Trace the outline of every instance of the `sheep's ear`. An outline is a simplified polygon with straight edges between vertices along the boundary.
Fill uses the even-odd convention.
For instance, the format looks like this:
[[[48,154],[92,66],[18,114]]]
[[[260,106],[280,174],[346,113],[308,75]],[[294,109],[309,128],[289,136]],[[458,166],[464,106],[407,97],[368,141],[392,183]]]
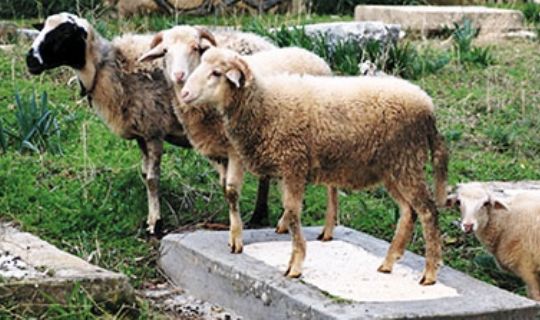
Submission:
[[[445,207],[450,208],[454,207],[456,205],[457,199],[457,195],[455,194],[450,194],[452,195],[448,195],[448,196],[445,203]]]
[[[194,27],[198,30],[200,37],[200,43],[199,45],[202,50],[205,50],[211,47],[213,47],[217,46],[217,42],[216,42],[215,38],[211,32],[205,28],[201,27]]]
[[[31,25],[33,26],[32,27],[39,31],[41,31],[44,27],[44,23],[35,23]]]
[[[144,54],[137,60],[140,62],[144,62],[151,61],[164,56],[165,52],[164,48],[162,44],[163,38],[163,33],[161,32],[157,34],[156,34],[153,39],[150,46],[150,50],[148,51]]]
[[[232,66],[233,66],[230,70],[226,72],[225,76],[238,88],[242,86],[248,86],[252,79],[252,75],[251,71],[245,61],[241,59],[237,59],[232,62]]]
[[[493,199],[490,201],[491,203],[492,208],[499,210],[509,210],[508,205],[501,200],[497,199]]]
[[[243,77],[241,72],[237,69],[231,69],[225,73],[226,78],[236,86],[236,88],[240,88],[241,84],[242,77]]]

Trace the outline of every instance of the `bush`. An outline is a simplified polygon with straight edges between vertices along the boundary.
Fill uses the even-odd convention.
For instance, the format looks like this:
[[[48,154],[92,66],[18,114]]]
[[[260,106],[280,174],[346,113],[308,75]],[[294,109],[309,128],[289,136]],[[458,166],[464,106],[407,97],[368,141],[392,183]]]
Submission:
[[[1,3],[0,8],[0,18],[3,19],[26,18],[33,18],[38,17],[42,18],[55,13],[66,11],[80,14],[84,11],[93,10],[97,8],[102,4],[102,0],[79,0],[75,1],[71,0],[19,0],[15,1],[5,0],[0,0]]]

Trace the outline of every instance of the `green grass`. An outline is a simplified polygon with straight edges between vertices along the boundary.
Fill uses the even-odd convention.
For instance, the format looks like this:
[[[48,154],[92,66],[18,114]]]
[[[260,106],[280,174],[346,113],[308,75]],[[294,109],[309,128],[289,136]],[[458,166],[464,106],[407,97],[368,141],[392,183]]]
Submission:
[[[12,54],[0,54],[0,117],[3,126],[14,122],[16,117],[16,91],[26,98],[33,93],[47,92],[49,106],[58,121],[62,153],[20,153],[9,146],[4,154],[0,147],[0,218],[18,222],[24,230],[31,231],[65,250],[106,268],[127,274],[136,288],[161,279],[155,266],[157,242],[146,238],[145,225],[147,211],[146,194],[140,170],[138,149],[135,142],[126,141],[114,136],[78,95],[78,87],[66,85],[72,74],[68,69],[55,70],[38,77],[31,77],[24,66],[24,53],[30,44],[20,42]],[[492,48],[495,64],[485,66],[467,65],[451,59],[434,73],[424,73],[414,81],[428,92],[434,99],[439,128],[447,139],[451,153],[450,183],[478,180],[505,180],[540,179],[540,90],[540,69],[539,42],[502,42]],[[179,229],[206,221],[227,223],[227,209],[214,172],[205,159],[190,151],[167,146],[163,159],[161,191],[162,213],[167,231]],[[446,264],[500,287],[523,294],[525,289],[520,281],[494,269],[484,257],[485,252],[473,237],[464,236],[452,222],[460,218],[455,210],[441,210],[440,221],[444,243],[444,260]],[[370,191],[340,193],[340,220],[342,224],[391,241],[399,215],[397,207],[381,187]],[[107,32],[107,36],[130,30],[139,31],[156,30],[175,22],[164,18],[138,18],[131,21],[98,22],[98,28]],[[307,191],[303,216],[303,225],[322,225],[325,211],[325,190],[321,187],[310,186]],[[247,218],[255,200],[256,182],[250,175],[245,185],[241,202],[242,213]],[[281,212],[280,196],[273,185],[270,198],[271,220],[274,224]],[[419,226],[409,249],[423,254],[423,241]],[[415,48],[431,48],[438,54],[437,43],[415,43]],[[270,16],[262,19],[278,21],[278,25],[289,18]],[[88,306],[89,301],[79,298],[79,305]],[[55,307],[51,312],[73,312]],[[241,18],[234,25],[245,26],[246,22]],[[214,18],[206,18],[199,21],[212,23]],[[227,244],[217,244],[227,251]]]

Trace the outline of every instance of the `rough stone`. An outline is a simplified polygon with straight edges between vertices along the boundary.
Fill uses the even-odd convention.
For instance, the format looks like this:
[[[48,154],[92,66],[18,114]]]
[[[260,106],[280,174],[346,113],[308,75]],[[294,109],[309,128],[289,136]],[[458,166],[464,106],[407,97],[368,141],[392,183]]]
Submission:
[[[344,22],[322,23],[305,25],[304,28],[307,34],[314,37],[320,35],[327,37],[327,40],[333,45],[339,42],[350,40],[358,43],[360,46],[371,40],[379,41],[385,44],[390,43],[394,44],[400,39],[400,26],[395,24],[385,24],[381,22],[364,21],[362,22]]]
[[[228,232],[197,231],[192,233],[172,234],[162,239],[159,263],[164,272],[175,284],[201,299],[214,302],[235,311],[246,319],[339,319],[402,319],[406,318],[423,319],[533,319],[540,308],[535,302],[494,287],[447,267],[442,267],[438,278],[440,283],[457,290],[458,296],[427,300],[375,302],[361,301],[344,301],[327,293],[299,279],[289,279],[284,277],[281,269],[273,267],[245,254],[236,255],[230,254],[227,246]],[[368,251],[382,260],[388,247],[388,243],[365,234],[343,227],[337,227],[334,240],[343,241]],[[290,235],[276,235],[273,230],[246,230],[244,236],[246,247],[252,244],[273,241],[290,241]],[[413,270],[420,275],[424,265],[424,259],[417,255],[407,252],[399,264]],[[322,228],[305,228],[304,233],[308,241],[314,241]]]
[[[479,6],[401,6],[367,5],[358,5],[355,10],[355,20],[362,21],[370,21],[374,20],[392,24],[399,24],[405,31],[420,32],[423,34],[440,31],[446,28],[452,28],[454,22],[459,23],[465,18],[470,19],[475,27],[480,28],[480,36],[486,35],[494,33],[499,34],[518,31],[525,29],[524,22],[524,17],[521,11],[515,10],[490,8]]]
[[[0,254],[1,258],[0,275],[0,300],[7,305],[22,306],[30,306],[34,308],[44,307],[51,302],[46,297],[54,297],[56,303],[63,303],[76,285],[80,285],[95,301],[103,301],[113,305],[133,300],[133,291],[126,276],[121,274],[112,272],[93,265],[81,259],[63,251],[31,234],[20,231],[8,224],[0,224]]]

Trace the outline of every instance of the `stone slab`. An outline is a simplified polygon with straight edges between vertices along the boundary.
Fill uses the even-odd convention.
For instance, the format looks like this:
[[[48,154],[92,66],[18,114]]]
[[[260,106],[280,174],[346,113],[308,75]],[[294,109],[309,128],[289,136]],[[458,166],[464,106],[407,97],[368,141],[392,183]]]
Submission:
[[[480,28],[480,35],[501,34],[518,31],[525,29],[523,13],[517,10],[490,8],[479,6],[396,6],[374,5],[360,5],[355,8],[355,20],[360,21],[380,21],[390,24],[397,24],[401,25],[402,29],[422,33],[437,31],[447,27],[452,28],[454,22],[459,23],[465,18],[470,19],[475,27]]]
[[[80,258],[63,251],[43,240],[29,233],[22,232],[8,224],[0,224],[0,301],[25,306],[36,306],[51,303],[47,296],[53,298],[55,303],[63,303],[77,283],[96,301],[104,301],[113,304],[133,300],[133,290],[125,275],[109,271],[91,264]]]
[[[227,246],[228,232],[204,231],[197,231],[192,233],[172,234],[162,239],[159,263],[166,275],[177,285],[201,299],[215,302],[232,309],[247,319],[440,319],[534,319],[539,309],[539,305],[532,301],[484,283],[447,267],[442,267],[439,276],[439,283],[457,290],[458,296],[427,300],[374,302],[364,301],[344,301],[307,283],[302,279],[286,279],[280,269],[266,264],[246,254],[234,255],[229,253]],[[334,240],[345,242],[361,248],[378,257],[382,260],[388,247],[388,243],[357,231],[342,227],[337,227]],[[244,236],[245,245],[276,241],[290,241],[290,235],[276,235],[272,229],[246,230]],[[419,278],[424,265],[424,259],[417,255],[407,252],[399,264],[415,271]],[[303,228],[307,241],[314,241],[322,228]]]

